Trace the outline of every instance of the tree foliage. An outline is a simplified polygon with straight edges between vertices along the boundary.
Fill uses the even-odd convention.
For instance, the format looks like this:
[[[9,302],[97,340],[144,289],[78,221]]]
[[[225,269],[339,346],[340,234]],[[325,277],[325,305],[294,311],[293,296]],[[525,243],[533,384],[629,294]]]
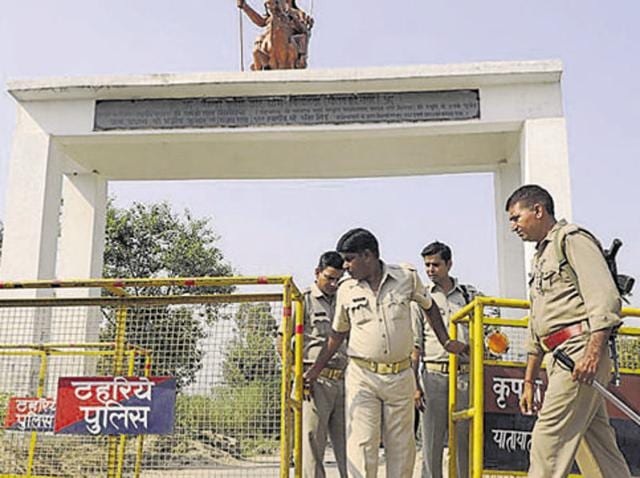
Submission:
[[[236,413],[241,412],[246,408],[246,417],[254,438],[275,438],[279,432],[279,406],[281,373],[279,356],[275,353],[274,341],[277,325],[269,304],[265,303],[251,304],[247,303],[240,306],[234,318],[236,328],[234,337],[227,346],[222,367],[222,371],[225,385],[213,390],[213,397],[243,397],[241,406],[235,406]]]
[[[232,268],[224,259],[222,251],[215,245],[219,239],[210,226],[210,218],[195,219],[189,211],[185,210],[182,216],[174,213],[166,202],[153,204],[133,203],[129,209],[116,208],[110,200],[107,210],[104,262],[104,276],[113,278],[178,277],[231,276]],[[154,291],[145,289],[139,293],[153,294],[189,292],[188,288],[180,287]],[[231,290],[222,288],[212,288],[206,292],[220,292]]]
[[[104,261],[104,276],[108,278],[141,278],[176,277],[229,276],[233,272],[217,245],[218,237],[211,228],[209,219],[195,219],[188,210],[182,215],[175,214],[167,203],[147,204],[135,203],[129,208],[116,208],[111,200],[108,204]],[[206,336],[206,327],[218,318],[218,306],[174,306],[130,307],[127,312],[126,342],[151,351],[153,356],[153,375],[175,375],[181,388],[191,383],[202,366],[203,355],[198,342]],[[161,295],[195,293],[192,287],[181,286],[177,287],[144,287],[132,291],[136,295]],[[100,334],[106,340],[113,340],[116,329],[116,313],[114,309],[104,308],[105,322]],[[232,287],[197,288],[198,293],[230,292]]]
[[[274,347],[274,340],[276,328],[276,321],[271,312],[269,303],[260,303],[258,304],[242,304],[235,315],[236,335],[230,342],[226,351],[223,366],[223,376],[226,383],[233,386],[247,385],[253,382],[279,382],[279,360]]]

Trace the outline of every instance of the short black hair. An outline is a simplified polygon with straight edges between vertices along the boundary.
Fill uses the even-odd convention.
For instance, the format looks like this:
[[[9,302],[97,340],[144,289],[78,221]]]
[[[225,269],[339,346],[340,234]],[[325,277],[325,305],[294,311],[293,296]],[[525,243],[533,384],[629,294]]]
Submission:
[[[342,270],[344,261],[341,255],[336,251],[327,251],[322,254],[319,259],[318,266],[317,266],[320,271],[324,270],[328,267],[332,267],[339,270]]]
[[[555,217],[555,210],[553,198],[547,190],[538,185],[532,184],[520,186],[511,194],[506,203],[505,210],[508,212],[511,207],[520,202],[525,207],[531,208],[536,203],[541,204],[551,216]]]
[[[452,257],[452,252],[449,246],[439,241],[435,241],[422,248],[421,255],[423,258],[427,256],[438,255],[446,262],[450,261]]]
[[[362,228],[355,228],[348,231],[341,236],[337,243],[336,250],[341,253],[361,253],[368,249],[377,257],[379,257],[379,248],[377,238],[369,231]]]

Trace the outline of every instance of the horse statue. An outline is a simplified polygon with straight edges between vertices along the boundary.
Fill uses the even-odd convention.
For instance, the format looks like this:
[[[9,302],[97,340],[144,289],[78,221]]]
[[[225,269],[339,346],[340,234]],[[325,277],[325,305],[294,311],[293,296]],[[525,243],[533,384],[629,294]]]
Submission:
[[[289,69],[304,69],[307,65],[307,56],[309,36],[313,25],[313,19],[297,7],[296,0],[265,0],[265,15],[261,15],[247,4],[246,0],[237,0],[237,5],[250,19],[255,24],[266,29],[257,38],[254,44],[252,70]]]

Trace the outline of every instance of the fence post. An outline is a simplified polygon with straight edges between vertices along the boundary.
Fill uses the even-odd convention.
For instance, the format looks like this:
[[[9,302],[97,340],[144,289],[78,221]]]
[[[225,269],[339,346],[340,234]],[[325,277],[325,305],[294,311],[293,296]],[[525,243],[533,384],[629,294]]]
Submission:
[[[291,417],[289,404],[291,387],[290,385],[291,373],[291,354],[290,350],[291,344],[292,293],[290,281],[285,281],[283,295],[283,308],[282,367],[281,400],[281,441],[280,472],[281,478],[287,478],[289,474],[290,444],[290,421]]]
[[[117,376],[122,375],[123,370],[124,352],[124,348],[126,337],[127,308],[124,304],[118,307],[116,315],[116,325],[114,349],[113,376]],[[107,474],[108,478],[120,478],[122,471],[118,463],[118,450],[119,444],[124,447],[123,441],[115,436],[109,436],[108,441]]]
[[[296,301],[295,344],[295,365],[294,414],[295,419],[294,436],[294,458],[295,468],[294,473],[296,478],[302,477],[302,426],[303,378],[304,321],[304,305],[302,300],[299,296]]]
[[[458,356],[455,354],[449,354],[449,392],[448,431],[449,435],[448,442],[448,452],[449,456],[448,467],[448,478],[457,478],[458,435],[457,430],[457,422],[453,420],[453,414],[456,410],[457,400]],[[457,323],[450,320],[449,327],[449,336],[451,340],[457,340],[458,336],[457,329]]]
[[[483,372],[484,360],[483,304],[477,300],[474,306],[472,327],[471,334],[472,339],[471,361],[473,369],[473,413],[472,434],[473,438],[472,449],[472,478],[481,478],[483,470],[483,448],[484,390],[484,376]]]
[[[38,380],[37,397],[42,398],[44,391],[44,387],[46,376],[47,362],[48,352],[45,350],[38,354],[41,360],[40,364]],[[37,431],[32,431],[30,435],[30,440],[28,458],[26,476],[32,476],[33,468],[37,439]]]

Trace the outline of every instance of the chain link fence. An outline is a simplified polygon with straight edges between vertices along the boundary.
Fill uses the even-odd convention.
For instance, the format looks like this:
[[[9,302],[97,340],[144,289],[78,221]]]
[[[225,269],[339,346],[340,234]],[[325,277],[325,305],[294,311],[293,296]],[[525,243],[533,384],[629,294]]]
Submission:
[[[282,362],[275,349],[276,330],[283,319],[291,320],[291,305],[283,302],[288,294],[198,294],[197,281],[187,294],[159,297],[129,295],[126,288],[117,288],[119,297],[71,298],[67,289],[64,298],[0,299],[0,412],[5,426],[0,432],[0,476],[63,476],[76,477],[163,476],[208,477],[281,476],[280,467],[283,453],[290,455],[291,439],[281,453],[281,435],[291,433],[292,419],[291,380],[283,381]],[[175,425],[173,433],[165,435],[113,436],[63,435],[48,431],[29,431],[26,398],[57,399],[59,377],[148,376],[176,377]],[[290,288],[289,297],[300,297],[295,286],[287,280],[285,286]],[[281,421],[283,396],[287,413],[286,425]],[[260,279],[253,283],[282,283]],[[293,357],[288,356],[289,369]],[[9,413],[12,400],[14,411]]]

